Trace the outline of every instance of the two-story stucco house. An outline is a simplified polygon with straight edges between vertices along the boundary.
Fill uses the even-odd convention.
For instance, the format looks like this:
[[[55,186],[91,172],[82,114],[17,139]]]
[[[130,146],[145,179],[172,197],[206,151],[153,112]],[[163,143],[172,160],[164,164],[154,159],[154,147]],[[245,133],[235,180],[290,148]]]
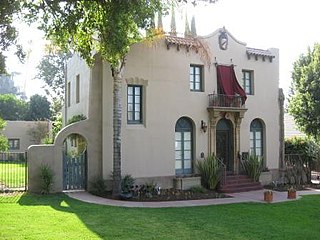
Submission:
[[[279,167],[280,130],[279,83],[279,55],[277,49],[262,50],[248,47],[229,33],[224,27],[205,37],[180,37],[168,35],[152,44],[141,43],[133,45],[127,57],[122,88],[122,174],[130,174],[140,182],[148,182],[152,181],[162,187],[172,187],[174,178],[195,173],[195,161],[214,153],[225,165],[227,175],[237,175],[240,171],[240,157],[245,153],[249,152],[262,156],[274,179],[277,178]],[[65,171],[61,156],[61,146],[69,134],[79,134],[87,141],[86,183],[98,176],[111,180],[113,165],[113,80],[109,65],[96,56],[94,66],[90,69],[80,57],[76,55],[67,63],[66,102],[64,116],[66,121],[73,116],[82,114],[87,116],[87,120],[70,125],[64,128],[57,137],[55,143],[51,150],[45,151],[53,157],[55,172],[61,174]],[[68,185],[62,184],[62,179],[55,182],[55,190],[69,189]]]

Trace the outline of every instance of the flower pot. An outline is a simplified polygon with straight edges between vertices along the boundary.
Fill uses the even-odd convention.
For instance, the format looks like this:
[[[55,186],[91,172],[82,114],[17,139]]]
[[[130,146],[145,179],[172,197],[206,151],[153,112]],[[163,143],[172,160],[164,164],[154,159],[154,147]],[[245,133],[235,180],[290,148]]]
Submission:
[[[286,198],[291,199],[296,199],[296,191],[289,190],[288,193],[288,197]]]
[[[272,202],[273,200],[273,192],[271,191],[268,191],[264,192],[264,201],[268,202]]]

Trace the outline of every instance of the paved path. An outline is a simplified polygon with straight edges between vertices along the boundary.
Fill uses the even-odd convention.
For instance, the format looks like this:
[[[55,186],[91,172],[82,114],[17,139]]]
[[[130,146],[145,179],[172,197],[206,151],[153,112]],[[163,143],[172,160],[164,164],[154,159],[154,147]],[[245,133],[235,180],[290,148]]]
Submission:
[[[93,195],[87,192],[68,192],[67,195],[71,197],[85,202],[98,204],[111,206],[128,207],[136,207],[153,208],[176,207],[204,206],[209,205],[230,204],[234,203],[255,202],[266,203],[263,199],[263,194],[264,190],[257,190],[259,191],[254,191],[239,193],[228,194],[232,196],[232,198],[209,199],[199,200],[173,201],[151,202],[140,202],[124,201],[108,199],[96,196]],[[281,192],[273,191],[273,203],[288,201],[296,201],[287,199],[287,192]],[[303,195],[316,194],[320,194],[320,189],[310,189],[312,190],[301,191],[297,191],[297,200]]]

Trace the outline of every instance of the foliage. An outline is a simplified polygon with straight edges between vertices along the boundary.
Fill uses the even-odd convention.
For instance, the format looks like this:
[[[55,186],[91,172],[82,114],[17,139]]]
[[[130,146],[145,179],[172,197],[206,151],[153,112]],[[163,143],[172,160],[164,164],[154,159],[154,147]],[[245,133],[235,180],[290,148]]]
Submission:
[[[16,54],[22,62],[26,54],[22,51],[22,47],[16,42],[18,35],[16,28],[13,25],[14,18],[17,16],[20,11],[20,0],[1,0],[0,3],[0,73],[6,73],[5,57],[3,53],[8,50],[11,45],[16,45]]]
[[[296,123],[300,129],[302,131],[308,135],[314,137],[318,142],[320,139],[320,97],[319,93],[320,83],[320,44],[315,44],[313,49],[309,48],[307,53],[300,56],[298,60],[294,63],[293,67],[292,80],[292,94],[289,100],[289,112],[294,118]]]
[[[288,172],[287,171],[289,183],[294,184],[306,183],[311,181],[311,171],[315,169],[317,164],[319,164],[320,160],[320,146],[310,138],[306,137],[294,137],[285,140],[285,152],[288,156],[286,160],[286,165],[292,166],[292,170]]]
[[[255,155],[256,154],[249,154],[247,158],[242,161],[242,163],[243,167],[247,174],[253,181],[258,182],[259,180],[260,175],[264,168],[264,164],[263,157]]]
[[[11,94],[0,94],[0,117],[6,120],[24,120],[28,110],[28,106],[26,102],[22,100],[19,100],[15,95]]]
[[[206,189],[204,187],[200,186],[195,186],[191,188],[190,187],[190,191],[196,193],[205,193],[206,191]]]
[[[9,149],[9,145],[8,140],[1,132],[5,127],[6,126],[6,122],[1,118],[0,119],[0,151],[3,152],[7,151]]]
[[[55,137],[57,134],[62,128],[62,114],[60,113],[61,114],[57,114],[54,118],[54,120],[52,126],[52,136],[54,140],[55,138]]]
[[[85,115],[81,114],[79,115],[75,115],[70,118],[67,123],[67,125],[77,122],[84,120],[88,119],[87,118]]]
[[[203,160],[199,160],[196,162],[196,166],[200,174],[201,178],[201,182],[204,187],[208,189],[213,190],[217,188],[218,184],[221,180],[222,176],[221,172],[221,168],[218,160],[212,153],[211,155],[207,155],[209,156]]]
[[[27,116],[26,117],[27,120],[32,121],[45,120],[49,120],[51,117],[50,107],[50,103],[45,96],[41,96],[37,94],[30,97],[30,98]]]
[[[98,177],[96,178],[90,182],[90,192],[95,195],[99,196],[103,196],[105,195],[107,191],[107,187],[106,183],[104,179],[100,177]]]
[[[99,239],[118,239],[145,240],[154,238],[159,240],[170,239],[208,239],[212,240],[225,239],[247,240],[252,239],[270,239],[275,240],[288,239],[292,240],[307,239],[319,239],[319,229],[320,195],[304,196],[297,201],[270,204],[256,203],[246,203],[206,206],[192,207],[185,207],[169,208],[127,208],[88,203],[71,198],[64,194],[42,195],[36,195],[27,193],[22,195],[4,196],[0,197],[0,214],[1,218],[0,231],[0,239],[88,239],[92,240]]]
[[[132,188],[133,188],[135,181],[135,180],[131,175],[127,174],[122,178],[121,183],[121,189],[122,193],[126,193],[125,194],[129,193]]]
[[[66,76],[65,74],[66,62],[71,56],[70,52],[65,53],[61,51],[53,49],[49,46],[49,50],[48,54],[43,57],[37,67],[38,72],[37,73],[36,78],[42,80],[45,84],[44,89],[47,95],[55,102],[62,102],[64,97],[65,82]]]
[[[50,166],[45,164],[41,164],[40,169],[41,188],[41,193],[44,194],[49,194],[52,189],[54,178],[54,174]]]
[[[34,126],[27,130],[27,134],[30,136],[30,140],[33,141],[34,144],[38,144],[42,143],[42,140],[46,138],[48,136],[49,130],[49,122],[37,122]]]

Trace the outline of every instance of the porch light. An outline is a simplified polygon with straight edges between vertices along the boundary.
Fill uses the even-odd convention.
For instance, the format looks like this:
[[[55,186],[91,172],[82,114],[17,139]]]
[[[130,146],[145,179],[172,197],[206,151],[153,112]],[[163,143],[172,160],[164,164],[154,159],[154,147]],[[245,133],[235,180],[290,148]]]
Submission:
[[[207,125],[202,119],[201,121],[201,128],[204,133],[207,131]]]

